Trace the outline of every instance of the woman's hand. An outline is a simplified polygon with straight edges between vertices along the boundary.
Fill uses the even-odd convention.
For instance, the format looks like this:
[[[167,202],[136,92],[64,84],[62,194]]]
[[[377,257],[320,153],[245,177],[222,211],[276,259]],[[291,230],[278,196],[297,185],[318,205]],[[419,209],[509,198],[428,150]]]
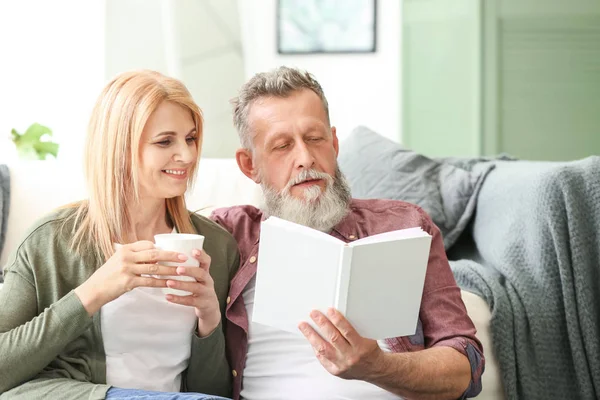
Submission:
[[[217,327],[221,320],[221,314],[218,299],[214,287],[214,282],[209,272],[210,268],[211,260],[210,256],[201,250],[193,249],[193,255],[199,262],[199,267],[177,267],[176,275],[193,277],[196,281],[189,281],[167,280],[166,283],[169,288],[187,291],[193,294],[185,296],[179,296],[170,294],[166,296],[167,300],[173,303],[190,306],[194,307],[198,320],[198,336],[205,337],[211,334]]]
[[[143,275],[175,275],[177,267],[170,267],[157,264],[159,262],[182,262],[188,259],[186,255],[175,252],[155,249],[154,243],[147,241],[139,241],[134,243],[122,246],[89,278],[85,282],[75,289],[75,293],[79,298],[90,316],[96,313],[104,305],[137,287],[166,287],[166,280]]]

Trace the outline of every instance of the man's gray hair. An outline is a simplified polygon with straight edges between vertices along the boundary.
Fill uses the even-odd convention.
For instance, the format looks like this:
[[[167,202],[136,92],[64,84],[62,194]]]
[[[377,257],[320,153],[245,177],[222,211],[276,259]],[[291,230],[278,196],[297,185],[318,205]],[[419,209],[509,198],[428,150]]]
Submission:
[[[320,97],[329,123],[329,112],[328,103],[321,86],[311,73],[297,69],[284,66],[281,66],[273,70],[266,72],[256,74],[246,83],[241,88],[238,96],[231,100],[233,107],[233,122],[239,136],[242,147],[251,150],[253,149],[248,120],[249,111],[254,101],[260,98],[267,97],[277,97],[284,98],[290,96],[293,92],[305,89],[311,90]]]

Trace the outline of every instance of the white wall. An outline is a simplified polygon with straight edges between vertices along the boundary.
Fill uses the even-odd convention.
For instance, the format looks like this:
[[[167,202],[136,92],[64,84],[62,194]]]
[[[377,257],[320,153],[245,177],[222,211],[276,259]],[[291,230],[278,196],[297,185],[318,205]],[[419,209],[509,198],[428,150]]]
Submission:
[[[87,122],[94,102],[103,84],[103,24],[104,14],[101,0],[17,0],[0,2],[0,163],[14,156],[12,143],[8,140],[12,127],[22,132],[32,123],[36,122],[49,126],[54,132],[54,140],[60,142],[59,157],[79,164],[86,132]]]
[[[0,162],[15,156],[9,137],[12,127],[22,132],[35,121],[53,128],[55,141],[60,142],[59,158],[79,165],[89,117],[94,101],[108,78],[126,68],[154,68],[182,78],[206,114],[205,156],[228,156],[238,144],[231,122],[228,100],[235,95],[240,85],[253,74],[283,64],[304,68],[315,74],[323,86],[330,103],[332,121],[343,139],[356,124],[366,125],[395,140],[400,139],[400,16],[401,8],[399,0],[378,0],[377,52],[372,54],[287,56],[276,54],[276,0],[18,0],[0,1]],[[139,31],[142,25],[156,33],[141,37]],[[165,4],[177,4],[176,8],[167,8],[169,18],[165,18]],[[240,36],[242,37],[243,59],[240,49]],[[171,21],[170,26],[163,26],[165,20]]]
[[[142,68],[156,70],[182,80],[204,112],[204,126],[203,157],[232,157],[239,144],[232,122],[229,101],[236,93],[244,78],[240,39],[239,19],[236,0],[106,0],[106,77],[110,78],[123,71]]]
[[[338,135],[343,139],[356,125],[365,125],[394,140],[399,141],[401,137],[400,55],[401,35],[401,0],[379,0],[377,18],[377,52],[364,54],[302,55],[281,55],[277,53],[276,26],[277,0],[238,0],[240,10],[246,79],[256,73],[282,65],[294,66],[305,69],[314,74],[323,87],[329,102],[332,124],[337,127]]]
[[[205,113],[205,127],[204,156],[230,157],[239,143],[232,125],[228,100],[235,95],[244,78],[236,0],[9,0],[0,2],[0,163],[15,160],[16,153],[10,139],[10,129],[15,128],[22,133],[33,121],[49,126],[54,132],[53,140],[60,143],[59,159],[80,165],[87,124],[94,102],[107,80],[122,71],[137,68],[153,69],[178,77],[184,81]]]
[[[105,0],[105,24],[102,28],[105,39],[105,77],[107,81],[119,73],[133,69],[150,69],[168,74],[166,54],[166,47],[168,39],[164,36],[165,31],[162,0]]]
[[[213,157],[233,157],[239,145],[238,136],[233,126],[229,100],[234,97],[244,81],[244,66],[242,55],[238,6],[236,0],[171,0],[174,4],[173,11],[174,31],[178,47],[175,51],[178,55],[179,72],[183,81],[187,85],[195,100],[203,110],[205,120],[202,156]]]

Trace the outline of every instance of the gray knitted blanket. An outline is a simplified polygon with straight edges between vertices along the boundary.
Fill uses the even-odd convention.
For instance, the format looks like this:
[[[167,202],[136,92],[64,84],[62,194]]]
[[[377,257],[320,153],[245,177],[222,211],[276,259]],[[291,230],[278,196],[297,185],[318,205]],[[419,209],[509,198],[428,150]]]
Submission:
[[[8,222],[8,215],[10,203],[10,177],[8,167],[5,165],[0,165],[0,255],[3,248]],[[3,280],[2,267],[0,264],[0,284]]]
[[[492,312],[491,331],[496,354],[499,361],[507,399],[600,399],[600,157],[591,157],[580,161],[566,163],[500,162],[488,177],[480,193],[472,228],[473,252],[467,259],[451,263],[458,284],[463,288],[481,295],[488,303]]]

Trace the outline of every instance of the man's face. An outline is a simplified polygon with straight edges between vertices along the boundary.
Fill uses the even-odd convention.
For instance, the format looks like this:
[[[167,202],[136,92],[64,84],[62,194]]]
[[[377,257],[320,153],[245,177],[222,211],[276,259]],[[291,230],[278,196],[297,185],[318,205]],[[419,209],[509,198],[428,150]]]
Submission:
[[[351,196],[348,184],[337,166],[338,142],[334,128],[329,126],[329,122],[319,97],[311,90],[300,90],[285,98],[268,98],[260,99],[253,104],[249,113],[248,120],[253,137],[254,151],[238,150],[237,156],[240,167],[244,173],[262,186],[265,200],[264,210],[267,214],[327,232],[342,220],[348,212]]]
[[[272,97],[259,99],[251,107],[248,118],[254,146],[253,156],[255,172],[254,181],[278,193],[285,191],[291,196],[301,200],[315,200],[326,190],[328,180],[313,174],[306,174],[307,169],[335,177],[336,161],[338,150],[338,142],[334,128],[330,127],[321,99],[312,90],[300,90],[285,98]]]

